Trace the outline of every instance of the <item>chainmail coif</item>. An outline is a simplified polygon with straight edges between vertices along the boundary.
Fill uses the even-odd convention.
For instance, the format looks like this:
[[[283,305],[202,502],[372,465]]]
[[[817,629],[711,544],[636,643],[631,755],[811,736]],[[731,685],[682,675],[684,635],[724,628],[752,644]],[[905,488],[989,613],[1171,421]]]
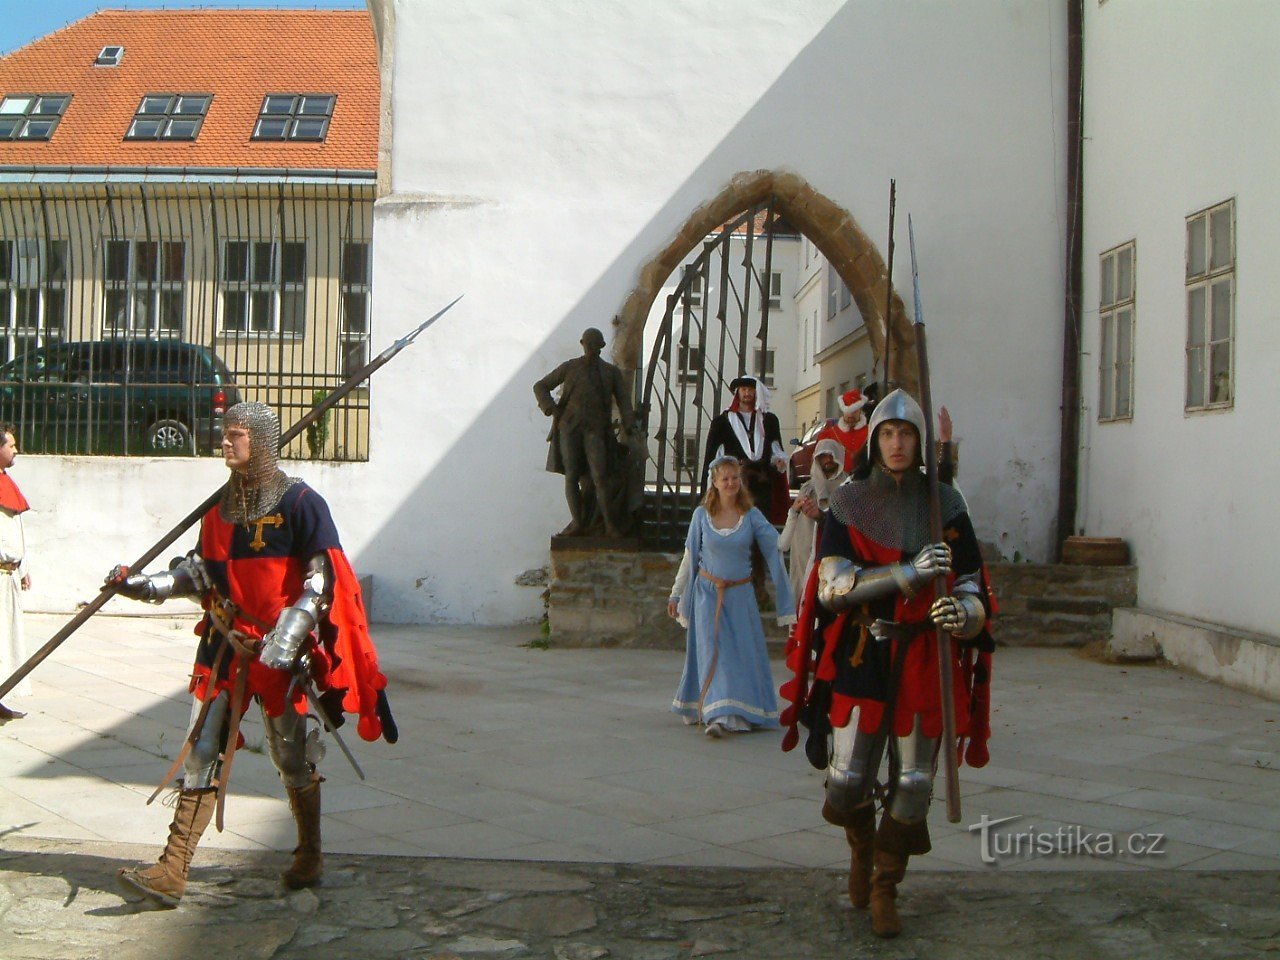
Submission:
[[[852,479],[839,486],[830,499],[830,511],[836,520],[857,530],[877,544],[912,555],[929,543],[929,514],[927,477],[917,469],[909,470],[898,479],[877,462],[865,479]],[[941,484],[940,488],[941,514],[944,527],[968,509],[963,496],[952,486]]]
[[[274,511],[286,491],[301,479],[285,475],[278,467],[278,453],[281,431],[278,417],[269,406],[256,402],[243,402],[230,407],[224,415],[224,429],[233,426],[243,427],[248,433],[250,442],[250,461],[243,471],[233,471],[220,501],[220,514],[227,522],[241,524],[253,522]]]

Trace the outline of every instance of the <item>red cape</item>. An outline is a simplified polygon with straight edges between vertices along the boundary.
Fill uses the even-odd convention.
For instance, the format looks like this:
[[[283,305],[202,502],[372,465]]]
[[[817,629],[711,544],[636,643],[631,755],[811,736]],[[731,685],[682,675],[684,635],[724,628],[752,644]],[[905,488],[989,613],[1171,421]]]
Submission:
[[[0,506],[15,514],[19,514],[30,509],[28,502],[11,477],[5,472],[0,472]]]

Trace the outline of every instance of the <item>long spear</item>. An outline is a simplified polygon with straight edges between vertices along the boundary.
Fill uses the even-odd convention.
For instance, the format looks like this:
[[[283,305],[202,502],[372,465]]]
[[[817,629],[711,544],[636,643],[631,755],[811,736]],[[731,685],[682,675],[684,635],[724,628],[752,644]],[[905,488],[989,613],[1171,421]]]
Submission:
[[[908,223],[912,275],[920,402],[925,421],[925,458],[928,488],[930,541],[939,544],[943,538],[937,455],[935,440],[927,350],[912,220],[909,214]],[[955,824],[961,820],[961,810],[952,670],[952,638],[940,625],[936,630],[941,705],[943,724],[941,749],[946,776],[946,803],[948,820]],[[948,588],[944,577],[934,580],[937,599],[945,596]]]
[[[459,296],[366,364],[322,400],[280,437],[279,448],[283,448],[418,337],[422,332],[456,304],[463,297]],[[88,603],[32,656],[0,685],[0,699],[9,692],[38,666],[109,600],[119,589],[119,584],[105,584],[96,598]],[[139,557],[128,569],[141,571],[209,511],[219,500],[225,487],[225,483]],[[10,712],[0,704],[0,711]]]
[[[884,376],[883,387],[880,394],[882,398],[890,392],[891,376],[890,372],[891,354],[892,324],[891,318],[893,286],[893,268],[895,244],[894,234],[896,199],[896,180],[890,179],[888,250],[886,288],[886,301],[884,315]]]

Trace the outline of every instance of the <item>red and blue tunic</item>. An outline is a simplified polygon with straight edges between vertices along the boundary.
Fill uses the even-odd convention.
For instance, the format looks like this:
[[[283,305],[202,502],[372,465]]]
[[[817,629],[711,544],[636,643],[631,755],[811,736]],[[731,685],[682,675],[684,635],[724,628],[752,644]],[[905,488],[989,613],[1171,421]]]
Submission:
[[[332,606],[317,630],[318,637],[311,654],[313,676],[324,700],[358,716],[358,733],[364,740],[377,740],[383,732],[377,709],[378,694],[386,685],[368,629],[366,613],[357,579],[342,549],[327,503],[308,485],[299,481],[288,489],[272,512],[246,524],[227,522],[216,505],[202,519],[198,549],[217,592],[205,597],[206,611],[222,597],[235,604],[234,628],[255,639],[272,630],[282,610],[293,604],[302,593],[310,559],[321,552],[328,556],[334,576]],[[234,685],[239,662],[229,650],[222,656],[217,678],[211,678],[213,666],[226,640],[208,612],[197,629],[201,638],[190,688],[202,700]],[[292,674],[270,668],[255,659],[248,662],[247,693],[259,697],[268,716],[280,716],[287,707],[303,715],[308,709],[304,692],[296,687],[286,704]]]

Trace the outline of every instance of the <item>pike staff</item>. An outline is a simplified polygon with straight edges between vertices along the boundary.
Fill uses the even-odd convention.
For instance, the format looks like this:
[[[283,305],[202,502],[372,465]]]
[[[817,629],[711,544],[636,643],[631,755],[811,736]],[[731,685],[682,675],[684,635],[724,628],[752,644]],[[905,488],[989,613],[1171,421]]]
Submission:
[[[925,462],[928,488],[929,534],[932,543],[943,543],[943,531],[937,457],[925,328],[923,317],[913,225],[909,215],[908,224],[911,262],[920,402],[925,422]],[[960,822],[961,816],[952,661],[952,635],[944,626],[937,625],[936,634],[943,732],[940,746],[946,777],[946,804],[948,821],[954,823]],[[936,600],[947,596],[948,588],[945,576],[934,580]]]

